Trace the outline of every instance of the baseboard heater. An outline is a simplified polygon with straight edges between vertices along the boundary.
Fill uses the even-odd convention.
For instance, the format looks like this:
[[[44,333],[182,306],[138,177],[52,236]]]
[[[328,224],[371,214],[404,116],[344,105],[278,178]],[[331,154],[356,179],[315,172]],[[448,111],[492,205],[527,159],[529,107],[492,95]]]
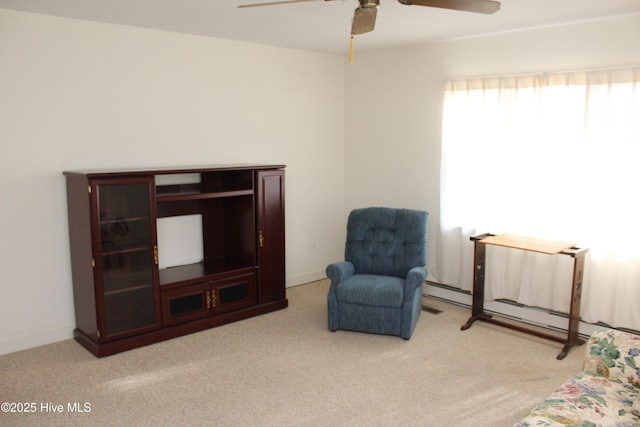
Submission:
[[[566,334],[568,329],[568,314],[539,308],[526,306],[510,300],[497,300],[493,301],[485,301],[484,306],[485,312],[510,320],[527,324]],[[472,293],[450,286],[427,281],[424,287],[424,297],[443,301],[465,307],[471,311],[472,301]],[[579,335],[584,338],[591,336],[595,331],[604,327],[611,328],[608,324],[600,323],[595,324],[579,321]],[[639,333],[638,331],[628,330],[628,332]]]

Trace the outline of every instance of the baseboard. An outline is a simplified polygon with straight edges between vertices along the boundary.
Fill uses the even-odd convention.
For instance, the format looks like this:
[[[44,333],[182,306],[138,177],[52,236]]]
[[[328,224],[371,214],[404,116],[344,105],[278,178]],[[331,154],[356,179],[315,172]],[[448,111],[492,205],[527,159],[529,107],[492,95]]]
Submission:
[[[69,325],[68,327],[51,329],[39,331],[19,336],[7,338],[0,341],[0,355],[7,354],[27,349],[41,346],[73,338],[74,325]]]
[[[506,301],[485,301],[484,307],[486,312],[512,320],[551,330],[556,332],[567,333],[569,320],[568,315],[551,311]],[[424,287],[424,297],[438,299],[446,302],[468,307],[471,313],[472,297],[471,293],[460,289],[427,281]],[[309,283],[327,278],[324,270],[287,278],[287,287],[291,287]],[[590,336],[597,330],[609,326],[601,324],[593,324],[580,321],[579,326],[579,334],[586,338]]]
[[[23,335],[0,340],[0,355],[2,355],[37,347],[69,339],[73,339],[73,331],[76,325],[70,325],[67,327],[36,331]],[[286,287],[292,287],[320,280],[325,279],[326,275],[323,269],[318,271],[294,276],[286,278]]]
[[[568,327],[568,316],[563,314],[503,301],[485,301],[485,310],[490,313],[506,317],[510,319],[560,332],[566,332]],[[66,328],[58,328],[35,332],[31,334],[8,338],[0,341],[0,355],[6,354],[73,338],[74,325],[70,325]],[[447,302],[471,308],[472,300],[471,293],[452,287],[431,282],[427,282],[424,288],[424,293],[427,298],[434,298]],[[324,270],[320,270],[295,276],[291,276],[286,279],[286,287],[293,287],[327,278]],[[584,338],[590,336],[597,330],[608,326],[588,323],[580,321],[579,332]]]
[[[557,332],[566,333],[568,328],[568,315],[506,301],[485,301],[484,307],[486,312],[507,318],[514,321],[525,323]],[[424,297],[438,299],[446,302],[468,307],[471,313],[472,297],[471,293],[449,286],[427,281],[424,287]],[[287,278],[287,287],[291,287],[309,283],[327,278],[324,270]],[[593,324],[581,321],[579,325],[579,334],[585,338],[590,336],[597,330],[609,326],[600,324]]]
[[[295,276],[291,276],[286,278],[286,287],[292,287],[309,283],[324,279],[327,277],[324,270],[320,270],[313,272],[307,273]]]
[[[567,314],[555,312],[534,307],[530,307],[515,303],[506,301],[485,301],[484,306],[486,312],[507,318],[512,320],[555,331],[566,333],[568,329],[568,324],[569,318]],[[433,298],[467,307],[471,310],[472,301],[472,297],[471,293],[452,287],[431,282],[426,282],[424,289],[424,293],[427,298]],[[579,334],[584,337],[589,337],[597,330],[607,326],[582,322],[579,323]]]

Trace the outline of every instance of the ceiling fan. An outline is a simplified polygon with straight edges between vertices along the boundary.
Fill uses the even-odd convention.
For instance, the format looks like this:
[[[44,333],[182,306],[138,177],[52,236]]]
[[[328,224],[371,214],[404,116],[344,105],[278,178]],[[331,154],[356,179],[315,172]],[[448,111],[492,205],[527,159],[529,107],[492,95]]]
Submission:
[[[413,5],[458,10],[478,13],[489,14],[497,12],[500,8],[500,2],[491,0],[396,0],[401,4],[410,6]],[[359,0],[359,5],[355,10],[354,17],[352,23],[351,35],[363,34],[374,30],[379,2],[381,0]],[[284,0],[280,1],[243,5],[237,6],[241,8],[278,5],[282,4],[308,2],[322,0]],[[326,1],[336,1],[334,0],[323,0]]]

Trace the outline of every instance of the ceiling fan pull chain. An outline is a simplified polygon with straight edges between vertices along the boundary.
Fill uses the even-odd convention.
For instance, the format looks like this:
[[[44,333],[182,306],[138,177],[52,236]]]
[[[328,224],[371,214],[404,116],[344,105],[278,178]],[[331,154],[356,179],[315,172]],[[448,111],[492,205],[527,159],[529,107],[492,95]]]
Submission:
[[[353,54],[354,50],[353,41],[353,36],[351,36],[350,39],[349,57],[349,63],[352,64],[353,64]]]

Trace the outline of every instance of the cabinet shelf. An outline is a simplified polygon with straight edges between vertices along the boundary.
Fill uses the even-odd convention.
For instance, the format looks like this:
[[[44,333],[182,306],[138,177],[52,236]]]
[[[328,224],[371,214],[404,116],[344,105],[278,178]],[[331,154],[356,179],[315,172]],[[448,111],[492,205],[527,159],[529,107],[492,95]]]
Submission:
[[[249,271],[253,271],[256,267],[234,260],[208,260],[202,262],[179,266],[171,267],[159,270],[160,286],[167,287],[173,284],[180,284],[194,280],[200,280],[204,277],[212,278],[239,273],[245,270]]]
[[[111,248],[110,250],[103,250],[102,255],[103,257],[107,256],[123,254],[129,253],[146,251],[150,250],[149,245],[140,246],[139,244],[134,246],[128,246],[122,247],[115,249]]]
[[[196,190],[177,192],[158,192],[155,200],[159,203],[173,202],[209,199],[235,197],[240,196],[253,195],[253,189],[249,189],[247,190],[221,191],[219,192],[201,192]]]
[[[103,276],[103,286],[105,295],[122,293],[144,288],[152,287],[153,285],[150,269],[142,269],[138,271],[130,271],[129,269],[116,267],[112,269],[105,269]]]
[[[142,284],[133,286],[129,286],[129,287],[111,290],[105,291],[104,294],[106,296],[116,295],[119,294],[123,294],[136,291],[143,289],[151,288],[152,284],[148,283],[144,284]]]
[[[100,222],[100,225],[106,225],[122,223],[131,223],[143,221],[147,221],[150,219],[147,217],[131,217],[125,218],[121,217],[117,216],[119,217],[111,217],[101,218]]]

